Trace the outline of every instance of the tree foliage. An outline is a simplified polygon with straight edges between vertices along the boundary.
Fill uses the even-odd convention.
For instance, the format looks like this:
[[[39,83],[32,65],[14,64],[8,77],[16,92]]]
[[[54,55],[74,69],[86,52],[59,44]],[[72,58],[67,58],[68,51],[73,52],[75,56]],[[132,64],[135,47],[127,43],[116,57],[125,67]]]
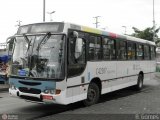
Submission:
[[[154,29],[153,27],[149,27],[143,30],[139,30],[138,28],[134,27],[131,28],[135,31],[134,32],[131,36],[132,36],[143,39],[150,40],[148,41],[153,41],[153,35],[154,31],[153,33]],[[160,28],[160,27],[156,29],[155,30],[155,40],[157,41],[158,40],[158,36],[157,33],[159,32]]]

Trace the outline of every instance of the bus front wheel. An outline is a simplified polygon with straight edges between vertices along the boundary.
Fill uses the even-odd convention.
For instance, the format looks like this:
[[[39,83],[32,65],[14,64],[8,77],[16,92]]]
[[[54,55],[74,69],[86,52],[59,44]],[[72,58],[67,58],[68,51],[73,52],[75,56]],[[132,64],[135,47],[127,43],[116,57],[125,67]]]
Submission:
[[[87,100],[86,98],[83,102],[85,106],[89,106],[94,104],[98,102],[100,95],[100,93],[98,85],[95,83],[90,83],[87,94]]]

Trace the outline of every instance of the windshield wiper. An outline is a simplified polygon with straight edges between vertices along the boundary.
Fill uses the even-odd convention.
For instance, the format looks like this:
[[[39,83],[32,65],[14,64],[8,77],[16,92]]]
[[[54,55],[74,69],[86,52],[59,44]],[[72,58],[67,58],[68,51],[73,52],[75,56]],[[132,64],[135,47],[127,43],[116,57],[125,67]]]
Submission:
[[[38,45],[37,50],[38,51],[39,50],[42,43],[44,42],[44,43],[50,38],[51,34],[49,31],[48,33],[46,33],[44,37],[42,39]]]
[[[28,45],[27,52],[29,50],[31,41],[30,41],[26,35],[24,33],[23,36]]]

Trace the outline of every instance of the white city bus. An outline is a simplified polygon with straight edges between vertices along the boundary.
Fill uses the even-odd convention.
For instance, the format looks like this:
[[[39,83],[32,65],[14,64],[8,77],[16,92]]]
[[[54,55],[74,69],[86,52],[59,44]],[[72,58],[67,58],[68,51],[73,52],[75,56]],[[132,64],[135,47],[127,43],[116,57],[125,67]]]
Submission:
[[[45,23],[39,23],[20,26],[17,33],[8,39],[14,40],[13,52],[9,80],[10,85],[9,92],[12,96],[16,96],[25,100],[34,102],[45,103],[68,104],[83,100],[85,105],[91,105],[97,103],[100,95],[131,86],[135,86],[138,91],[143,87],[143,81],[151,79],[154,74],[156,68],[155,55],[155,43],[137,38],[121,35],[92,28],[69,23],[53,22]]]

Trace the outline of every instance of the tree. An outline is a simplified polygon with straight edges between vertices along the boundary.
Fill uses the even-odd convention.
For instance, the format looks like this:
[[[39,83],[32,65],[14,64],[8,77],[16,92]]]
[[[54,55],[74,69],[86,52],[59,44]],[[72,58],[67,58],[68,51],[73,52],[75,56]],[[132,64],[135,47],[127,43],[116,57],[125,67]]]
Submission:
[[[134,32],[131,36],[137,37],[138,38],[145,39],[151,41],[153,41],[153,31],[154,31],[153,27],[151,28],[149,27],[143,30],[139,30],[138,28],[134,27],[131,28],[133,29],[135,33]],[[158,40],[158,36],[157,33],[159,32],[160,28],[160,27],[156,29],[155,30],[155,40],[157,41]]]

